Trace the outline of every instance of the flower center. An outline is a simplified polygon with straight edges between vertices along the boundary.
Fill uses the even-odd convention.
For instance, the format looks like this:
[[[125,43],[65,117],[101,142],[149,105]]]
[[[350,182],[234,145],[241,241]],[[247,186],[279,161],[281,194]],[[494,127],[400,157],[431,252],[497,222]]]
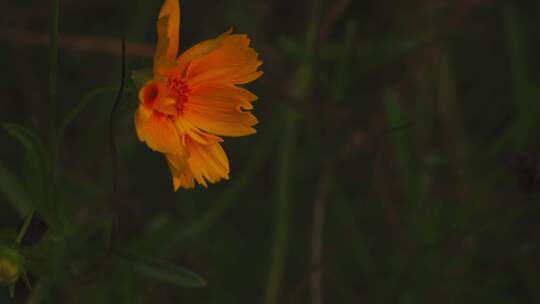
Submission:
[[[173,98],[176,102],[176,106],[178,113],[182,113],[184,108],[184,104],[187,102],[190,91],[191,93],[191,88],[187,84],[185,78],[181,78],[178,76],[172,76],[168,78],[167,85],[169,89],[169,97]]]

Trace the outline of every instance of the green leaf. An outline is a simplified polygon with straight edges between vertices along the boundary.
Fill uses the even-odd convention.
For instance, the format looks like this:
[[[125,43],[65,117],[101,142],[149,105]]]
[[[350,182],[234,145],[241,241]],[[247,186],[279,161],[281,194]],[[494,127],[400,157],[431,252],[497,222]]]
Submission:
[[[24,188],[12,174],[0,163],[0,193],[6,198],[8,203],[12,206],[19,215],[19,216],[23,217],[27,215],[31,208],[30,198],[28,196]]]
[[[97,97],[103,94],[109,93],[113,93],[118,89],[115,87],[109,86],[111,87],[107,87],[99,88],[95,89],[86,94],[80,101],[65,117],[62,122],[60,126],[59,133],[59,138],[62,138],[64,133],[69,126],[74,120],[90,102]]]
[[[7,133],[21,143],[27,154],[29,166],[32,172],[25,177],[25,178],[34,197],[29,198],[28,202],[34,204],[43,201],[47,196],[45,187],[48,175],[50,171],[47,152],[43,144],[34,132],[21,125],[9,123],[5,123],[3,126]],[[30,211],[26,210],[25,215]]]
[[[138,90],[143,87],[145,83],[149,81],[153,78],[152,73],[152,69],[150,68],[145,68],[141,69],[135,70],[132,73],[132,77],[131,77],[135,85]]]
[[[4,123],[3,126],[7,133],[13,137],[21,143],[25,149],[29,154],[38,158],[42,161],[44,165],[48,165],[46,163],[47,155],[46,150],[43,144],[39,138],[35,133],[24,126],[12,123]]]
[[[167,283],[184,287],[205,287],[206,283],[204,279],[197,274],[183,267],[171,264],[167,262],[127,251],[123,250],[117,250],[115,253],[126,262],[130,263],[129,269],[143,276],[161,281]]]

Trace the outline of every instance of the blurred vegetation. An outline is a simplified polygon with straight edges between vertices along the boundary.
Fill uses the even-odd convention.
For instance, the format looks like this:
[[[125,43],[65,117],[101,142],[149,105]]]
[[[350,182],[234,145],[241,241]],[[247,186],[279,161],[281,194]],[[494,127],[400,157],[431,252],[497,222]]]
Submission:
[[[285,1],[210,0],[182,1],[181,50],[233,27],[236,32],[247,33],[263,61],[264,76],[249,87],[259,97],[254,111],[260,122],[256,136],[228,139],[224,144],[231,162],[231,180],[204,188],[173,192],[169,173],[162,156],[149,150],[136,139],[132,118],[137,103],[135,85],[128,81],[116,118],[119,181],[114,212],[110,208],[113,180],[109,146],[109,117],[121,78],[120,39],[127,35],[127,72],[150,66],[155,36],[155,21],[162,0],[104,1],[60,1],[57,85],[50,83],[50,50],[51,5],[57,1],[9,0],[3,4],[0,32],[1,95],[0,170],[0,241],[22,255],[16,259],[28,274],[31,290],[19,279],[13,300],[7,287],[0,290],[0,303],[315,303],[540,303],[540,210],[539,105],[540,93],[539,54],[540,1],[455,0],[382,1],[324,0]],[[63,132],[50,135],[51,85],[57,88],[57,118]],[[23,239],[20,232],[25,219],[31,221]]]

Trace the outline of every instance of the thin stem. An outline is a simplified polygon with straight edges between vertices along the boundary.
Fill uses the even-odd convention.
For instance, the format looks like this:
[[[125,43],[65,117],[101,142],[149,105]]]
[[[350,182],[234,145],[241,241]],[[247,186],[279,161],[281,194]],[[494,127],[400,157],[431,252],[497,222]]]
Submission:
[[[311,240],[311,249],[310,266],[312,273],[310,277],[310,288],[311,304],[323,304],[322,268],[323,260],[324,238],[323,240],[326,209],[330,188],[334,178],[335,164],[331,162],[326,169],[318,184],[315,198]]]
[[[112,169],[113,189],[112,196],[114,202],[116,195],[116,191],[118,184],[118,175],[117,171],[118,164],[117,147],[115,138],[116,128],[116,114],[121,100],[123,96],[125,84],[126,64],[125,54],[126,46],[126,40],[123,36],[121,45],[122,49],[122,54],[121,75],[120,84],[109,118],[109,140]]]
[[[394,134],[394,145],[399,167],[399,173],[410,203],[417,202],[418,186],[418,178],[415,174],[417,167],[414,148],[411,145],[411,134],[404,132]],[[403,124],[405,117],[405,115],[399,103],[400,97],[394,90],[388,89],[384,94],[384,98],[386,109],[386,114],[390,125],[394,126]]]
[[[52,9],[51,16],[52,14],[50,39],[49,76],[48,94],[49,100],[49,132],[52,141],[55,138],[57,113],[57,76],[58,54],[59,28],[59,22],[60,0],[52,0]]]
[[[117,199],[118,183],[118,156],[116,140],[115,136],[116,132],[116,114],[121,100],[122,100],[124,92],[126,73],[126,39],[123,35],[121,45],[122,51],[121,74],[120,84],[117,95],[110,113],[109,122],[109,141],[112,170],[112,180],[111,205],[111,210],[113,214],[112,233],[111,232],[110,248],[112,251],[116,238],[116,234],[118,227]]]
[[[48,98],[49,104],[49,119],[48,123],[49,127],[49,136],[51,165],[51,178],[50,195],[49,197],[51,205],[52,216],[58,220],[59,216],[59,211],[57,199],[58,169],[58,148],[57,127],[56,123],[57,117],[57,77],[59,33],[60,0],[52,0],[51,13],[50,45],[49,70]]]
[[[286,265],[286,258],[288,249],[292,198],[292,182],[295,162],[294,158],[296,147],[296,136],[299,118],[296,112],[289,110],[284,110],[284,122],[283,139],[277,164],[276,187],[276,218],[272,259],[267,289],[267,304],[274,304],[278,303],[282,280]]]
[[[285,271],[287,254],[289,243],[290,221],[293,198],[293,189],[292,185],[294,172],[295,154],[297,142],[296,134],[298,130],[300,114],[291,109],[286,109],[284,113],[284,127],[283,140],[277,164],[276,187],[276,218],[274,236],[274,244],[266,292],[266,304],[275,304],[279,302],[279,296],[281,292],[283,276]],[[311,10],[307,26],[305,41],[306,56],[297,68],[293,76],[294,88],[290,93],[291,99],[297,102],[305,102],[310,98],[317,53],[317,33],[321,0],[311,0]]]
[[[15,243],[15,247],[18,247],[21,243],[29,227],[35,213],[35,208],[31,210],[31,211],[25,220],[16,238]]]

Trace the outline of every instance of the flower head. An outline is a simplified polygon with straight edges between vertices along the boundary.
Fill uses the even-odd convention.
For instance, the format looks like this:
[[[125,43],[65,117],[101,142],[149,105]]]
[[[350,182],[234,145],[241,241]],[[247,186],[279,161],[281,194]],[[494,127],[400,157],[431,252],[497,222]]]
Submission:
[[[22,264],[23,258],[19,255],[17,251],[6,246],[0,245],[0,284],[4,285],[8,285],[13,284],[17,281],[23,272],[23,268]]]
[[[165,0],[160,12],[157,24],[158,40],[154,56],[153,77],[145,83],[139,92],[139,106],[135,114],[135,126],[138,138],[154,150],[164,154],[172,174],[174,189],[181,187],[193,188],[196,181],[206,187],[208,182],[213,183],[229,177],[229,165],[227,157],[220,144],[223,140],[220,136],[245,136],[257,132],[253,127],[258,121],[249,111],[257,97],[247,90],[238,86],[253,81],[263,74],[258,69],[262,63],[258,58],[258,54],[249,45],[250,41],[246,35],[232,34],[232,29],[215,38],[199,43],[178,56],[180,13],[180,6],[178,0]]]
[[[0,285],[8,286],[10,295],[13,299],[15,290],[15,284],[22,278],[27,287],[31,289],[27,274],[25,269],[26,261],[24,257],[20,253],[18,247],[11,247],[0,244]]]

